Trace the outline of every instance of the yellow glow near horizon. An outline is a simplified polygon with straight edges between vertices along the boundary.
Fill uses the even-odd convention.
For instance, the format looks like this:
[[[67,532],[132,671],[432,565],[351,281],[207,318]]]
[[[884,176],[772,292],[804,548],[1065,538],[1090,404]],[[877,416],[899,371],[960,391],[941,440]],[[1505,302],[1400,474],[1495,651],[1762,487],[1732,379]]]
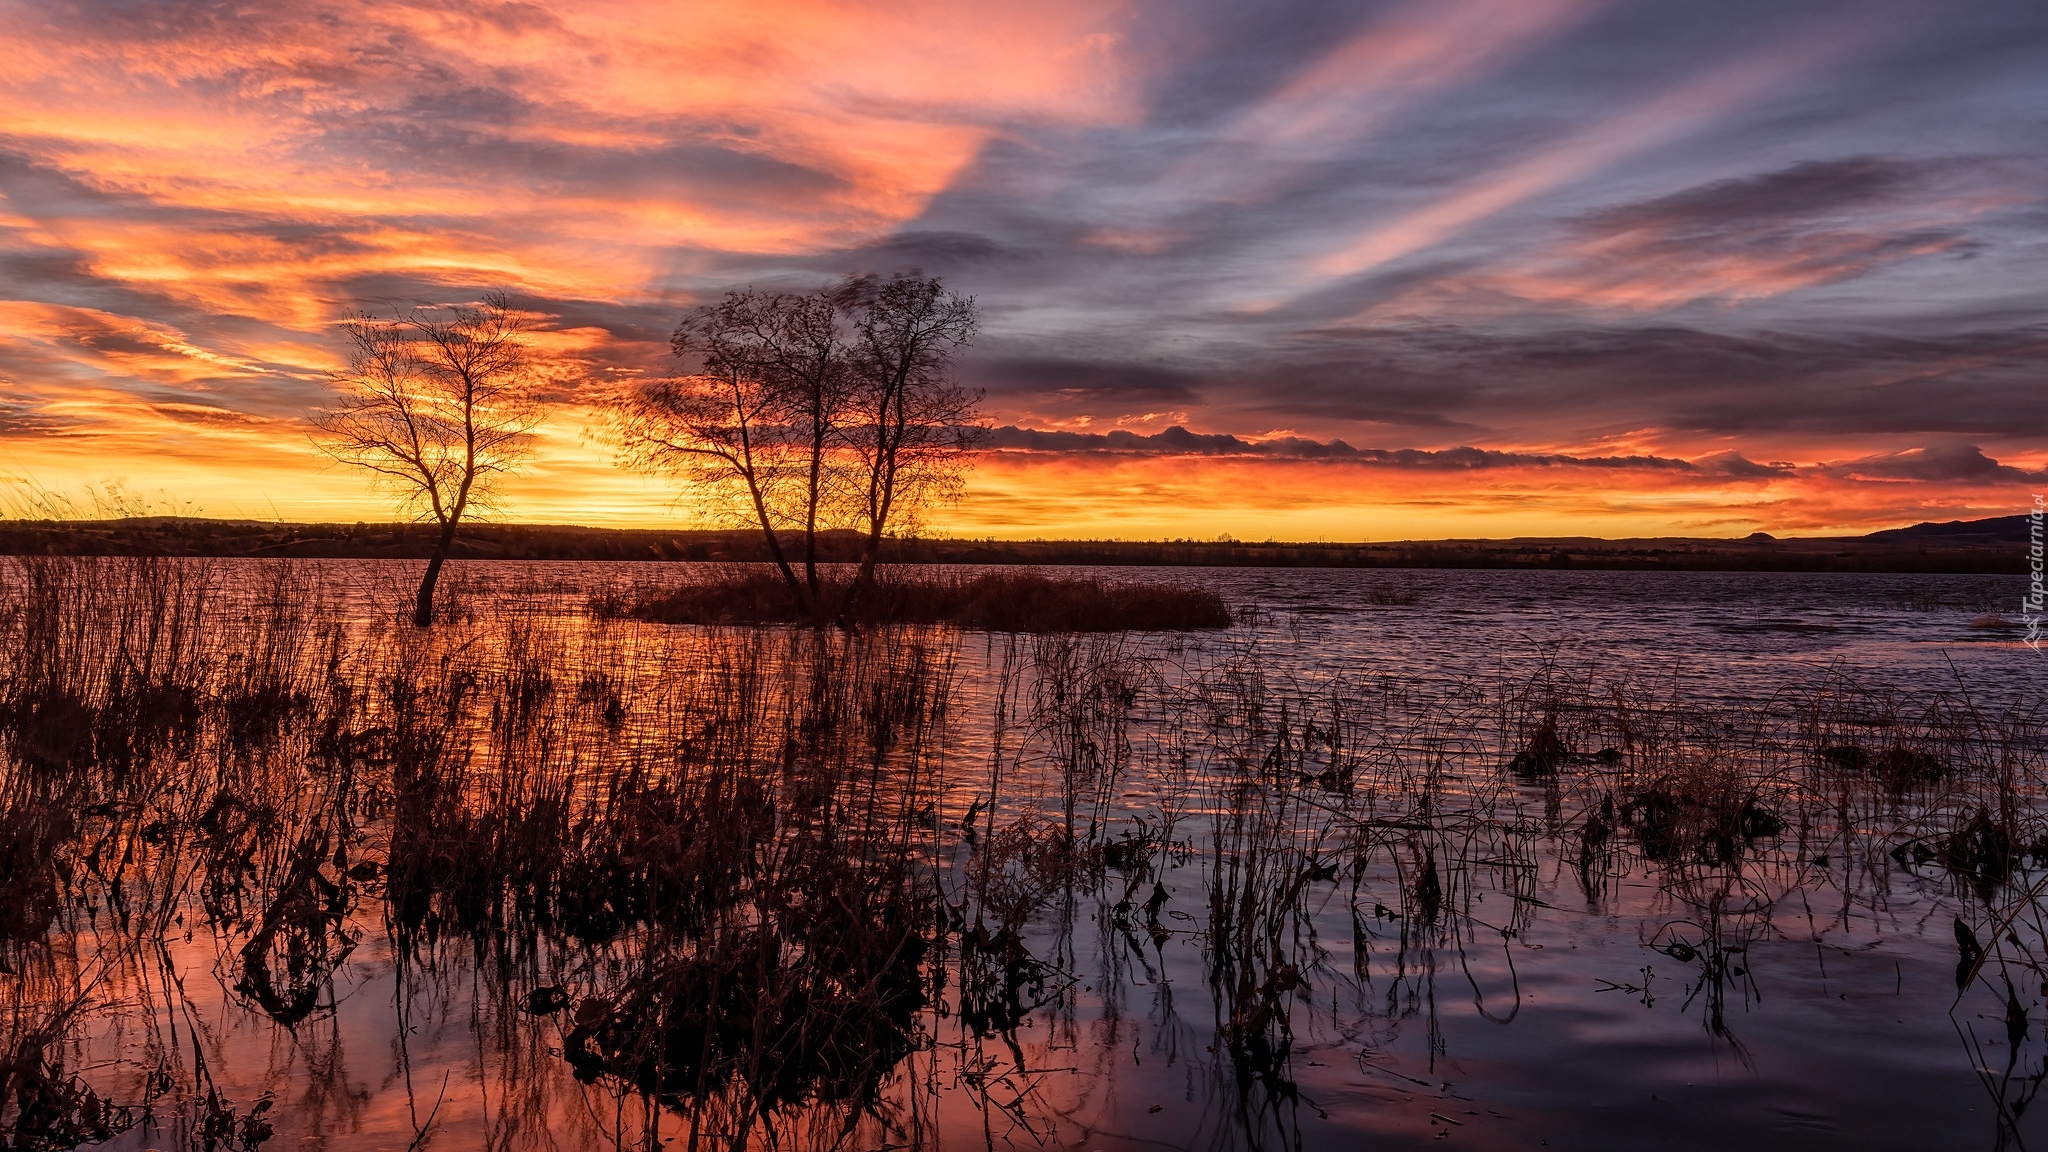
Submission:
[[[1200,539],[1363,541],[1527,536],[1740,537],[1759,530],[1781,535],[1855,534],[1918,520],[1969,519],[2027,511],[2000,485],[1916,493],[1914,504],[1874,503],[1860,480],[1807,475],[1760,481],[1713,481],[1685,474],[1634,474],[1620,487],[1611,468],[1555,466],[1457,470],[1403,470],[1370,464],[1202,457],[1108,456],[996,452],[978,458],[957,504],[930,510],[920,530],[928,535],[965,538]],[[235,421],[190,423],[160,415],[153,429],[85,437],[57,437],[0,453],[0,473],[62,495],[114,484],[157,512],[284,522],[385,522],[393,519],[392,503],[369,488],[363,475],[321,456],[307,438]],[[673,481],[617,469],[596,433],[594,413],[542,427],[537,452],[503,490],[488,520],[606,527],[687,529],[736,526],[707,516],[701,501]],[[230,455],[242,465],[230,471],[218,463]]]

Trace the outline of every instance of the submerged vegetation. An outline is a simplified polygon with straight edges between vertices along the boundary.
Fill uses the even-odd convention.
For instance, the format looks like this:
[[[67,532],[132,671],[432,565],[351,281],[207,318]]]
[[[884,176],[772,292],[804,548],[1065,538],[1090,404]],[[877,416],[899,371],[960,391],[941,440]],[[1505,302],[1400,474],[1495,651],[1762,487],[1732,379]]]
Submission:
[[[1490,1122],[1447,1084],[1446,1006],[1469,999],[1486,1022],[1515,1020],[1544,919],[1562,914],[1539,886],[1561,876],[1591,912],[1646,925],[1611,987],[1648,1003],[1674,970],[1708,1043],[1746,1059],[1742,1017],[1774,939],[1834,948],[1813,894],[1852,912],[1931,892],[1961,1021],[1997,1020],[1995,1035],[1957,1024],[2003,1140],[2046,1080],[2037,992],[2048,977],[2043,716],[1944,690],[1905,691],[1825,674],[1764,701],[1703,702],[1645,668],[1612,673],[1541,660],[1490,678],[1392,679],[1281,661],[1281,629],[1156,637],[1082,630],[1120,586],[964,576],[875,595],[861,629],[649,628],[643,618],[742,620],[751,608],[532,587],[445,588],[440,628],[413,631],[407,588],[353,587],[294,564],[39,557],[6,561],[0,627],[0,1122],[8,1148],[65,1148],[129,1135],[153,1147],[282,1148],[305,1136],[423,1148],[465,1127],[496,1148],[1058,1146],[1161,1123],[1180,1145],[1295,1148],[1316,1142],[1321,1071],[1337,1051],[1366,1075],[1392,1075],[1404,1033],[1422,1037],[1432,1078],[1384,1113],[1431,1125]],[[1101,1070],[1128,1058],[1169,1070],[1194,1107],[1103,1097]]]

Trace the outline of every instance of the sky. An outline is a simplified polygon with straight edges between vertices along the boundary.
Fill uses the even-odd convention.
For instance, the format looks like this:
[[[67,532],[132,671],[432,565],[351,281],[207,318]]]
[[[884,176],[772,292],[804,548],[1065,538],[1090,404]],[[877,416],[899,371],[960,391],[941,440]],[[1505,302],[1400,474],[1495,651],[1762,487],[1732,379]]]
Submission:
[[[345,316],[506,292],[531,319],[554,413],[497,514],[508,520],[681,527],[704,522],[687,490],[615,468],[594,401],[624,383],[677,372],[666,339],[687,310],[736,287],[810,289],[849,273],[921,270],[978,299],[982,332],[958,364],[996,429],[957,503],[925,517],[940,535],[1368,540],[1519,535],[1813,535],[2024,512],[2048,484],[2048,9],[2037,1],[1544,0],[762,3],[114,2],[0,1],[0,474],[19,492],[123,492],[109,507],[290,520],[389,520],[391,504],[312,446],[305,414],[329,396]]]

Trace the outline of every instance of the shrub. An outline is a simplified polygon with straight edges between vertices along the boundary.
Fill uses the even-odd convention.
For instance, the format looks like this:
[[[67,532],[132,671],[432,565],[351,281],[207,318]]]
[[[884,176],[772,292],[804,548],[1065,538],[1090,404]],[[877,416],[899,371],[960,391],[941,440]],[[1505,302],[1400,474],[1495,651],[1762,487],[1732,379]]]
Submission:
[[[1055,575],[1031,569],[1002,568],[939,574],[898,570],[877,572],[877,581],[840,614],[839,622],[854,625],[897,624],[948,624],[967,629],[1021,633],[1191,630],[1230,627],[1233,615],[1215,591],[1181,584],[1109,582],[1094,576]],[[806,622],[803,612],[779,577],[771,570],[743,568],[718,571],[709,579],[622,594],[610,591],[591,598],[593,615],[676,624],[765,624]],[[824,603],[845,605],[850,581],[836,575],[828,579]]]

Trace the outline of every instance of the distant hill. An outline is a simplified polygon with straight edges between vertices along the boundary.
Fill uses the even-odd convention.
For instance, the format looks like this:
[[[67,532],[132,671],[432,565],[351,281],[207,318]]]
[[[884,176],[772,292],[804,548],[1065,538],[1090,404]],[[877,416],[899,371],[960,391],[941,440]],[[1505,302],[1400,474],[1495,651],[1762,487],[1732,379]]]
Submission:
[[[1902,542],[1939,540],[1945,543],[1958,543],[1966,540],[1986,542],[2029,543],[2032,518],[2026,514],[1966,521],[1924,522],[1903,528],[1884,530],[1868,534],[1864,539]]]
[[[1924,524],[1857,537],[1775,539],[1761,532],[1745,538],[1526,538],[1348,543],[1212,541],[896,539],[884,543],[883,562],[976,564],[1776,571],[1935,573],[2025,573],[2027,517],[2005,517],[1957,524]],[[45,554],[420,559],[432,551],[432,531],[419,524],[309,524],[152,517],[101,521],[0,521],[0,555]],[[465,527],[454,552],[460,559],[759,562],[768,558],[759,532],[597,528],[557,525],[480,523]],[[858,556],[859,541],[852,533],[832,533],[822,540],[822,560],[843,562]]]

